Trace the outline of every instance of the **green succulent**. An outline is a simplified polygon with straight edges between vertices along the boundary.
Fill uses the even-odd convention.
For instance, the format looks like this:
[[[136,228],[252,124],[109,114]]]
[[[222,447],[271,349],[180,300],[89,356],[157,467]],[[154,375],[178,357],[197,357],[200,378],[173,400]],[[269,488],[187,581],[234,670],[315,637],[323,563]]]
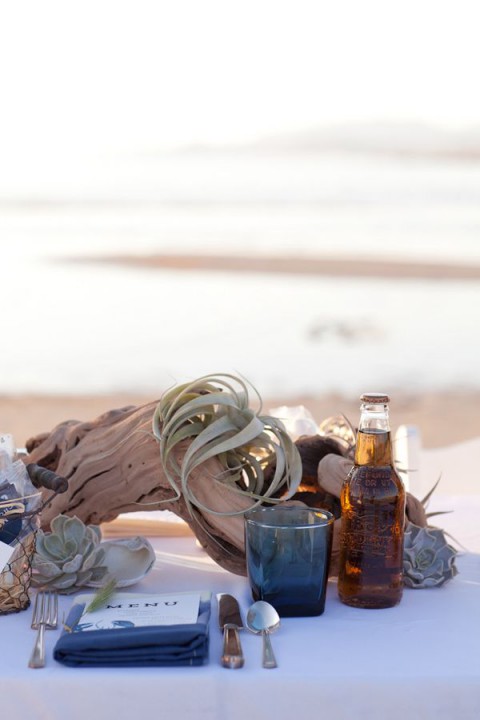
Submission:
[[[404,577],[404,584],[412,588],[419,588],[438,587],[454,577],[457,573],[455,562],[457,551],[448,543],[442,530],[434,527],[420,527],[408,522],[405,530],[404,553],[403,559]]]
[[[74,592],[88,583],[100,581],[107,572],[107,568],[101,564],[105,556],[105,550],[100,546],[101,532],[99,527],[92,525],[86,525],[76,517],[69,517],[65,515],[58,515],[51,522],[51,532],[38,531],[36,541],[36,551],[34,555],[32,565],[33,570],[32,584],[36,586],[65,593]]]

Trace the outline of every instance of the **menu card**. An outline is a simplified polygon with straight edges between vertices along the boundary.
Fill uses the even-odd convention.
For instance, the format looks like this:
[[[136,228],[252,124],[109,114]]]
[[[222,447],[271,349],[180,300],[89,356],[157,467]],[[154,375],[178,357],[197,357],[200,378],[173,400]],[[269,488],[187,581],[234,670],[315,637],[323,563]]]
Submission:
[[[96,630],[131,628],[149,626],[192,624],[197,623],[201,596],[201,592],[178,592],[166,594],[115,593],[101,609],[90,612],[83,611],[71,630],[77,632]],[[94,596],[93,594],[83,594],[76,598],[74,605],[88,607]]]

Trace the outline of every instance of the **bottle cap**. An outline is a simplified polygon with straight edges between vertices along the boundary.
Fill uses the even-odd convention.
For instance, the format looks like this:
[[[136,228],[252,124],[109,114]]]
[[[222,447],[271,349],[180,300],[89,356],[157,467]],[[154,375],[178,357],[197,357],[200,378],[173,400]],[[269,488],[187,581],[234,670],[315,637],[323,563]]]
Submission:
[[[365,393],[360,397],[361,403],[372,404],[389,404],[390,400],[389,396],[383,393]]]

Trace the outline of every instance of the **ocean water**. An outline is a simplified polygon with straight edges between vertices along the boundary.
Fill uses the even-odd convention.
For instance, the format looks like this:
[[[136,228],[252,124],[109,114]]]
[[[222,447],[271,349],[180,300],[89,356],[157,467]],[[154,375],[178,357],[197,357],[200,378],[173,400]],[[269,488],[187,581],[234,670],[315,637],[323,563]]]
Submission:
[[[480,281],[332,277],[142,269],[102,263],[77,263],[75,258],[161,252],[276,256],[280,255],[327,256],[480,265],[480,163],[341,153],[194,151],[153,156],[120,158],[64,176],[47,173],[44,184],[33,178],[12,193],[0,187],[0,222],[2,337],[0,392],[75,393],[129,391],[158,395],[166,386],[210,372],[237,372],[255,384],[263,396],[312,394],[334,391],[350,394],[369,388],[412,391],[480,388],[480,344],[479,339]]]

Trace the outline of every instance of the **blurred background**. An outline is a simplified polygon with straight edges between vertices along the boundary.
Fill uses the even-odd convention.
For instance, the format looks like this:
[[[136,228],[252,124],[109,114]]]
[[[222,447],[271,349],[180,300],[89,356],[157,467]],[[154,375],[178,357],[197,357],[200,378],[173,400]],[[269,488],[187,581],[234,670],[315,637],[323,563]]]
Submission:
[[[476,2],[349,0],[324,1],[222,0],[86,0],[81,3],[27,0],[1,8],[0,41],[2,111],[0,115],[0,224],[2,332],[0,363],[0,430],[14,433],[18,443],[70,417],[90,419],[110,407],[156,399],[168,386],[212,372],[239,372],[255,385],[268,406],[305,404],[319,422],[332,413],[344,412],[356,423],[359,392],[377,390],[392,394],[392,419],[419,425],[426,446],[443,445],[480,435],[480,354],[478,320],[480,305],[480,125],[478,7]]]

